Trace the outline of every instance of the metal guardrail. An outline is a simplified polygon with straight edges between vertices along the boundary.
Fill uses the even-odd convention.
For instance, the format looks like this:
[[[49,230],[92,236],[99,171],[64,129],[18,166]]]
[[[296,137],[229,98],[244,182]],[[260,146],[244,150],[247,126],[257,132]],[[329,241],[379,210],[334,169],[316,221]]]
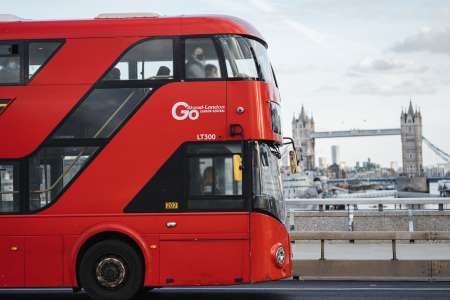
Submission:
[[[365,204],[406,204],[404,205],[413,204],[450,204],[450,198],[438,197],[433,198],[347,198],[349,199],[341,198],[329,198],[321,199],[323,198],[300,199],[301,198],[286,199],[286,204],[291,205],[331,205],[335,204],[342,205],[350,204],[348,205]]]
[[[450,240],[450,232],[442,231],[421,231],[417,232],[397,231],[355,231],[351,232],[343,231],[331,231],[309,232],[303,232],[295,231],[290,233],[290,237],[292,241],[301,240],[321,240],[321,260],[325,260],[325,240],[347,240],[351,241],[360,240],[392,240],[392,252],[393,260],[397,260],[397,249],[396,245],[397,240],[409,240],[407,241],[416,240],[434,241],[443,240]]]
[[[444,204],[450,204],[450,198],[438,197],[432,198],[324,198],[326,199],[320,198],[302,199],[296,198],[290,199],[286,199],[285,202],[288,209],[295,209],[303,205],[319,205],[319,210],[323,210],[323,206],[328,205],[359,205],[363,204],[372,205],[378,205],[379,210],[382,211],[383,209],[383,205],[391,204],[408,205],[418,205],[437,204],[440,210],[444,210]]]

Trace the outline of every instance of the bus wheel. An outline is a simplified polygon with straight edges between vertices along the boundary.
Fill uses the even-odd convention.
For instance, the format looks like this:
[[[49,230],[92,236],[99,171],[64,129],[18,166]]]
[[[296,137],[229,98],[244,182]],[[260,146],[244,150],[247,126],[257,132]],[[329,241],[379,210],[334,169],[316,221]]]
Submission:
[[[125,300],[133,298],[143,287],[144,273],[144,264],[140,256],[133,247],[125,242],[117,240],[106,240],[97,243],[90,247],[82,257],[78,270],[78,275],[81,287],[84,288],[90,297],[95,300]]]

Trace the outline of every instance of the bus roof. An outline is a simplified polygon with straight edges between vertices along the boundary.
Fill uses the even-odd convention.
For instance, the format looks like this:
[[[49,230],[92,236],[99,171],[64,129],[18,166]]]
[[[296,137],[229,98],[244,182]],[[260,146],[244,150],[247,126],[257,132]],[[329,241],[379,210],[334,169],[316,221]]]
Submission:
[[[48,20],[44,21],[28,20],[21,19],[3,22],[0,22],[0,35],[3,40],[38,39],[77,38],[100,37],[137,36],[147,37],[150,36],[166,36],[189,35],[214,34],[232,34],[249,35],[264,41],[263,37],[254,27],[244,20],[235,17],[218,15],[181,16],[173,17],[161,17],[154,15],[133,17],[129,15],[123,18],[115,16],[100,15],[102,16],[95,19],[77,20]]]

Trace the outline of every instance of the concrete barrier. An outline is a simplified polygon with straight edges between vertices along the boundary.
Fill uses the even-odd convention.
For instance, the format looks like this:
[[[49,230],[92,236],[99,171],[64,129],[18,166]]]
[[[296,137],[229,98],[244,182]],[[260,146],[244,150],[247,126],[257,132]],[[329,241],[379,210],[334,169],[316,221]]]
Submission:
[[[431,280],[450,281],[450,260],[397,260],[397,240],[420,240],[431,241],[450,240],[450,232],[440,231],[407,232],[405,231],[395,232],[391,231],[387,232],[375,232],[371,231],[367,232],[330,231],[322,232],[301,232],[297,231],[290,234],[291,240],[321,240],[321,258],[318,260],[294,260],[293,268],[294,278],[300,278],[319,280]],[[325,240],[392,240],[392,260],[327,260],[325,257]]]

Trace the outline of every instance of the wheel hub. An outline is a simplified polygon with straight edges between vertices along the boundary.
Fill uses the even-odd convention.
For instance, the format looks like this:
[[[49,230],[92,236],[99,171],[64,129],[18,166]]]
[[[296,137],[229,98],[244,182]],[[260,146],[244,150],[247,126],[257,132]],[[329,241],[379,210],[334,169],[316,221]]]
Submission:
[[[124,281],[127,274],[125,264],[121,258],[109,256],[101,259],[97,265],[96,270],[96,276],[97,280],[101,286],[108,288],[115,288],[121,285]]]

